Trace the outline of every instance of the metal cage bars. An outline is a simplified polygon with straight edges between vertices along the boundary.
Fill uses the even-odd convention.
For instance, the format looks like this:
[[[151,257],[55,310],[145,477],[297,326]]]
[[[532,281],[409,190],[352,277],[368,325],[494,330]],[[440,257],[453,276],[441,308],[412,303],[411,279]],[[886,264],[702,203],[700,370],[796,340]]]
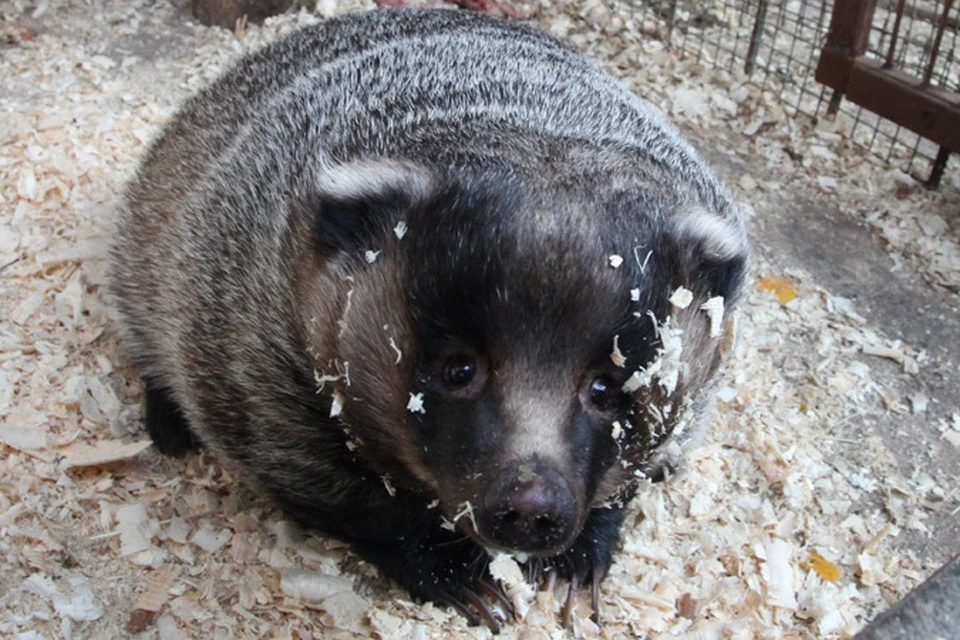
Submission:
[[[828,117],[841,121],[851,137],[890,162],[903,162],[908,171],[917,159],[925,159],[932,164],[928,182],[937,183],[951,151],[959,150],[954,137],[960,134],[960,121],[955,110],[960,84],[960,42],[957,0],[778,0],[716,0],[708,5],[700,0],[632,0],[633,17],[641,22],[643,31],[663,39],[672,48],[706,66],[743,71],[750,83],[777,94],[787,110],[817,118],[825,110]],[[827,86],[819,83],[818,66],[828,69],[819,73],[835,79]],[[850,70],[855,68],[853,92],[835,80],[849,82]],[[871,82],[880,67],[879,79]],[[865,77],[867,86],[857,85]]]

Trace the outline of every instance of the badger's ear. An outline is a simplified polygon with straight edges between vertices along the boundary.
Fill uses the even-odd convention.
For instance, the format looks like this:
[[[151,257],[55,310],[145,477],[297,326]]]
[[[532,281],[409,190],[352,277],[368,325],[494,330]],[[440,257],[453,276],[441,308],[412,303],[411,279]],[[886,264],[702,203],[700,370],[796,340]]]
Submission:
[[[694,206],[678,214],[674,219],[673,234],[687,280],[684,284],[696,293],[707,296],[722,296],[728,300],[736,296],[744,279],[748,255],[746,232],[741,221],[731,215],[724,215],[710,211],[700,206]]]
[[[402,212],[426,200],[433,191],[436,180],[427,168],[409,161],[386,159],[372,159],[338,165],[325,169],[318,177],[308,204],[313,217],[317,249],[324,253],[352,252],[370,249],[369,243],[378,235],[394,224]]]

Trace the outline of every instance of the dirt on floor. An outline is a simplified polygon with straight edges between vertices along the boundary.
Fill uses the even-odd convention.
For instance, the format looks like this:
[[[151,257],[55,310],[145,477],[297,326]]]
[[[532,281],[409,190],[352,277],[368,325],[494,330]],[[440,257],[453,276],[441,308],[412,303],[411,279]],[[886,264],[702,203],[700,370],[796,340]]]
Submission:
[[[773,98],[737,77],[680,60],[630,20],[630,3],[580,1],[516,5],[520,13],[583,50],[679,125],[743,203],[754,250],[749,297],[740,312],[740,339],[720,390],[712,430],[678,477],[640,491],[625,529],[623,545],[601,592],[602,627],[589,619],[589,594],[581,594],[572,629],[562,628],[557,614],[566,590],[512,592],[523,619],[504,628],[500,637],[847,638],[960,549],[960,299],[960,173],[952,160],[940,191],[932,191],[851,143],[834,122],[790,119]],[[1,8],[0,79],[0,439],[0,636],[20,638],[489,637],[491,632],[440,606],[416,605],[338,542],[300,531],[207,456],[171,461],[153,451],[141,427],[141,387],[117,341],[102,298],[104,245],[117,197],[149,142],[183,99],[216,77],[229,62],[297,27],[373,3],[321,1],[315,11],[287,14],[235,33],[199,25],[168,2],[8,0]]]

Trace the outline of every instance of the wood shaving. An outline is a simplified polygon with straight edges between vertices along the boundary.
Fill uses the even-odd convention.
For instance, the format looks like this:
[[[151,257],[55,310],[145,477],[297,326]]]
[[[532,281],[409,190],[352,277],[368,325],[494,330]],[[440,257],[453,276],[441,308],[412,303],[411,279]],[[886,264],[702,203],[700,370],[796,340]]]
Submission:
[[[314,369],[314,377],[317,387],[317,393],[320,393],[324,390],[326,383],[338,381],[342,379],[342,375],[337,375],[321,374],[318,370]]]
[[[425,414],[424,401],[423,393],[410,393],[408,402],[406,408],[409,412]]]
[[[499,552],[494,556],[489,565],[489,573],[493,579],[503,582],[508,588],[514,586],[527,583],[520,567],[510,554]]]
[[[402,357],[402,352],[396,344],[394,337],[389,338],[389,345],[394,351],[397,355],[395,362],[395,364],[400,364]]]
[[[381,476],[381,480],[389,496],[394,497],[396,494],[396,489],[392,484],[389,476],[385,475]]]
[[[338,390],[334,390],[331,396],[332,398],[330,412],[330,417],[336,417],[341,415],[345,401],[345,397],[343,393]]]
[[[132,609],[153,612],[159,612],[170,597],[169,591],[179,571],[172,565],[166,565],[150,573],[143,585],[141,592],[134,604]]]
[[[341,317],[338,321],[339,330],[338,337],[342,337],[348,327],[347,319],[351,310],[352,302],[352,296],[355,290],[351,288],[346,293],[346,299]]]
[[[685,309],[693,302],[693,292],[683,287],[678,287],[668,300],[670,304],[679,309]]]
[[[120,556],[128,556],[142,552],[151,548],[151,541],[153,534],[144,505],[138,503],[124,506],[117,509],[115,514],[120,541]]]
[[[343,576],[332,576],[317,572],[291,568],[282,571],[279,586],[283,593],[291,597],[309,602],[321,602],[335,595],[353,590],[353,580]]]
[[[623,389],[626,393],[631,394],[643,387],[647,387],[650,383],[650,379],[642,369],[637,371],[634,371],[624,384]]]
[[[56,584],[51,580],[39,574],[33,574],[23,581],[23,590],[51,603],[57,615],[63,618],[78,622],[98,620],[104,613],[103,608],[96,602],[94,593],[86,579],[78,576],[72,576],[68,579],[67,584]]]
[[[724,298],[720,295],[709,299],[699,308],[707,313],[710,323],[709,335],[713,338],[720,337],[723,332],[724,304]]]
[[[326,626],[362,635],[367,630],[365,619],[371,603],[366,599],[351,591],[347,591],[332,596],[322,601],[321,606],[324,611],[322,619]]]
[[[915,359],[906,353],[902,347],[889,347],[877,345],[863,345],[862,350],[863,354],[892,360],[902,365],[906,373],[915,374],[919,372],[919,364]]]
[[[59,467],[65,470],[80,467],[87,467],[108,464],[134,458],[147,449],[153,444],[151,440],[142,440],[126,443],[110,440],[99,440],[91,444],[81,442],[75,443],[60,451],[64,457]]]
[[[655,330],[661,344],[657,357],[643,372],[644,386],[649,385],[649,379],[657,379],[667,396],[672,395],[676,389],[684,366],[682,358],[682,341],[683,329],[672,327],[672,318],[668,316],[662,324],[657,325],[655,317],[654,322]]]
[[[12,448],[24,450],[37,449],[43,449],[47,447],[47,433],[45,429],[34,427],[29,427],[21,428],[4,425],[0,425],[0,443]]]
[[[524,621],[536,599],[538,591],[535,585],[528,583],[518,562],[512,555],[506,553],[498,552],[493,556],[488,569],[491,577],[502,585],[505,593],[513,605],[519,620]]]
[[[623,425],[618,421],[614,421],[611,426],[611,436],[615,441],[619,440],[623,433]]]
[[[641,273],[645,273],[645,270],[653,253],[650,249],[645,255],[641,261],[639,252],[640,248],[636,247],[634,251],[635,260],[640,268]]]
[[[766,561],[761,567],[761,574],[764,578],[767,586],[767,602],[773,606],[793,610],[797,608],[796,594],[794,590],[793,553],[792,546],[786,541],[778,539],[773,539],[766,544],[762,558]]]
[[[228,529],[215,529],[212,527],[208,526],[200,529],[190,538],[190,542],[208,553],[215,553],[223,547],[230,539],[233,533]]]
[[[452,523],[456,524],[461,518],[466,517],[469,519],[474,530],[478,530],[472,503],[467,500],[459,505],[457,513],[452,517]]]
[[[613,341],[613,346],[610,358],[613,364],[618,367],[624,367],[626,363],[626,358],[620,350],[618,345],[619,335],[615,335]]]

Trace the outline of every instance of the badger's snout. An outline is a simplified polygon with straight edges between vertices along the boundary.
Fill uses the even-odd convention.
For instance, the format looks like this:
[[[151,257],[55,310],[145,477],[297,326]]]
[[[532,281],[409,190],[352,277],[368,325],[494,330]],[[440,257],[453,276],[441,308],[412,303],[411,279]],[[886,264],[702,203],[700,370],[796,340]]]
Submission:
[[[503,469],[483,493],[477,521],[480,535],[498,546],[512,550],[547,555],[565,549],[572,541],[578,529],[579,515],[577,501],[569,483],[561,473],[543,462],[532,460],[509,465]]]

